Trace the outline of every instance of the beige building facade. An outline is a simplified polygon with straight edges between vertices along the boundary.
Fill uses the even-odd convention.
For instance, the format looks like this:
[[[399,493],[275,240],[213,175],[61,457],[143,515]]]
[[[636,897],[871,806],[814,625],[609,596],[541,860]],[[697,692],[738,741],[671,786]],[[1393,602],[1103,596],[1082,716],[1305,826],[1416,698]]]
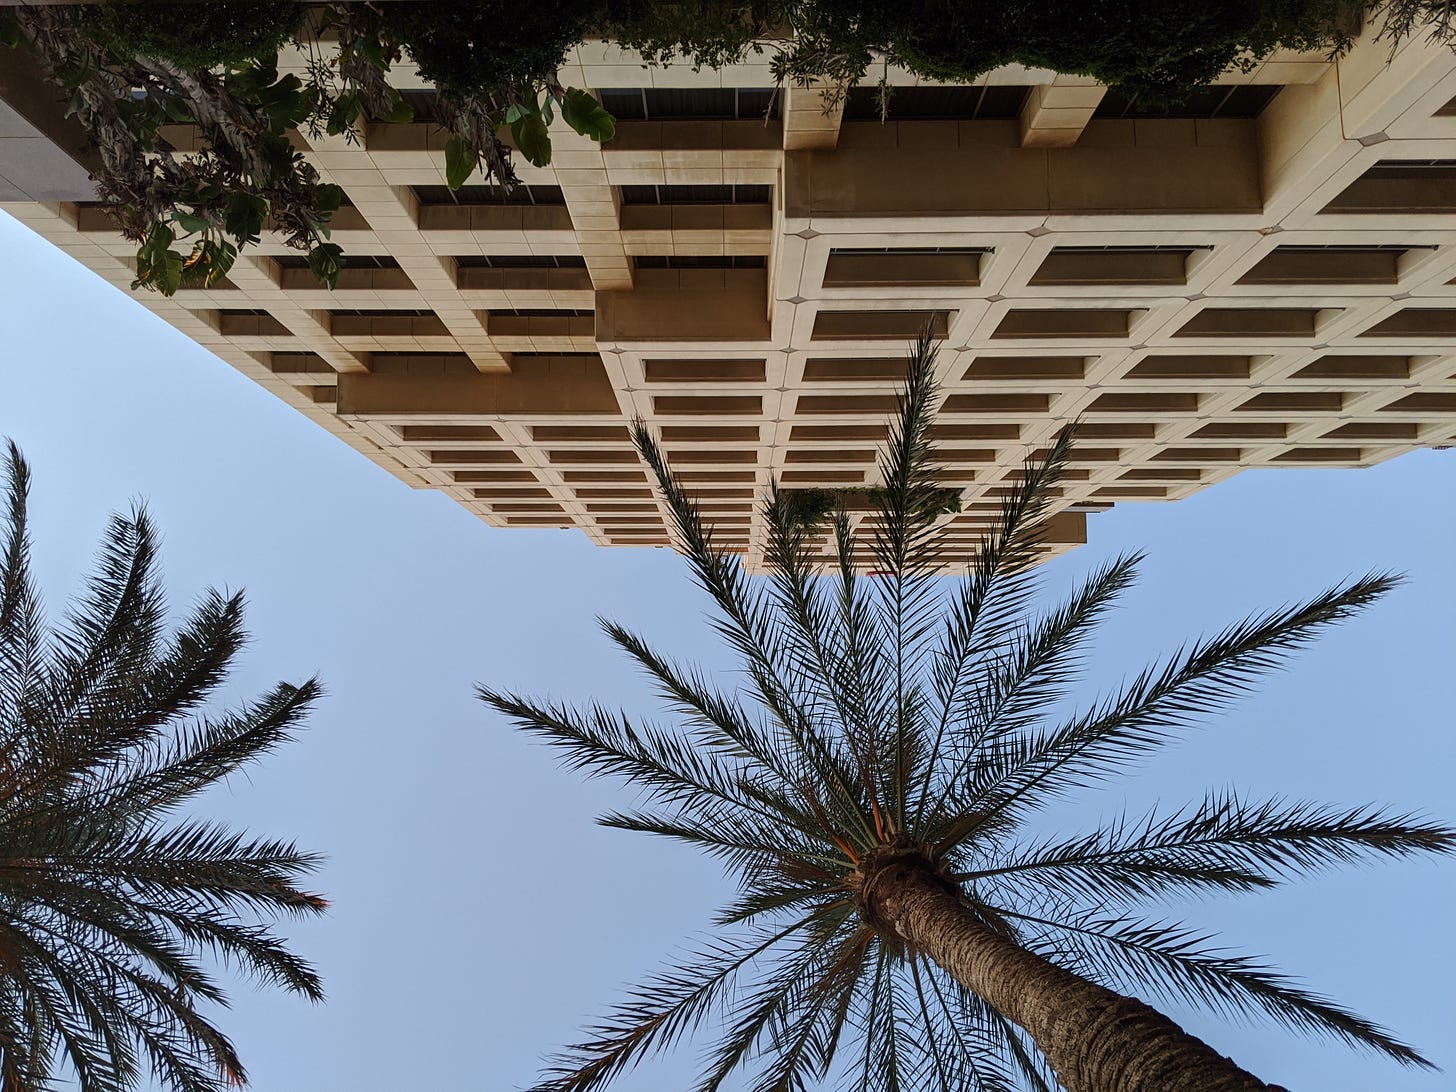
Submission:
[[[1280,54],[1207,90],[1180,112],[1152,115],[1087,79],[1006,67],[965,88],[924,85],[893,69],[889,121],[881,123],[873,89],[857,89],[832,110],[815,88],[773,91],[766,62],[712,71],[649,68],[606,42],[579,46],[560,78],[594,90],[619,120],[616,139],[598,146],[556,125],[551,167],[519,166],[524,186],[509,194],[474,184],[453,195],[444,186],[443,136],[430,122],[429,90],[416,86],[417,122],[370,126],[358,142],[300,137],[320,171],[348,194],[334,233],[351,261],[332,292],[274,237],[241,256],[224,285],[139,301],[413,488],[441,490],[495,527],[575,528],[602,545],[665,545],[664,513],[627,435],[634,416],[650,422],[729,547],[761,563],[758,498],[772,478],[789,487],[851,489],[875,485],[874,460],[909,340],[929,322],[940,337],[944,406],[937,428],[946,483],[964,491],[951,536],[969,549],[990,522],[1023,461],[1073,418],[1084,422],[1047,550],[1084,541],[1086,514],[1118,503],[1179,499],[1250,467],[1368,466],[1419,447],[1456,444],[1456,54],[1433,42],[1362,42],[1343,60]],[[40,186],[7,167],[47,125],[0,86],[0,207],[125,291],[134,253],[66,167]]]

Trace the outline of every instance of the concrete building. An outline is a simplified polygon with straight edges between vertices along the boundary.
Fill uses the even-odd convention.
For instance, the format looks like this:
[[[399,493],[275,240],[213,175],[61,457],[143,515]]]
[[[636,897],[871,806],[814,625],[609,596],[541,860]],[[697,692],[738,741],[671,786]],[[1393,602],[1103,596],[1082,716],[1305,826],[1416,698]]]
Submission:
[[[551,168],[520,167],[525,185],[509,196],[475,184],[452,196],[444,186],[443,137],[429,122],[429,91],[416,87],[417,122],[370,126],[360,142],[312,141],[310,157],[350,198],[335,223],[351,264],[330,292],[274,237],[242,256],[224,286],[138,300],[412,487],[442,490],[495,527],[575,527],[599,544],[665,544],[662,513],[626,430],[634,415],[652,423],[729,546],[760,562],[756,498],[773,475],[787,486],[845,488],[875,484],[873,462],[908,342],[928,321],[941,336],[945,405],[938,428],[947,483],[965,490],[953,535],[969,544],[984,530],[1024,458],[1075,417],[1085,422],[1049,549],[1083,541],[1085,513],[1119,502],[1179,499],[1248,467],[1367,466],[1421,446],[1456,443],[1456,55],[1437,43],[1364,41],[1344,60],[1277,54],[1246,73],[1230,73],[1177,116],[1151,115],[1087,79],[1006,67],[967,87],[929,86],[892,69],[891,120],[880,123],[872,89],[858,89],[831,112],[816,89],[773,90],[766,62],[709,71],[649,69],[608,43],[579,46],[560,78],[596,91],[619,120],[617,139],[600,147],[556,125]],[[53,167],[50,184],[8,167],[49,123],[7,90],[14,109],[0,117],[0,207],[126,291],[133,254],[69,168]]]

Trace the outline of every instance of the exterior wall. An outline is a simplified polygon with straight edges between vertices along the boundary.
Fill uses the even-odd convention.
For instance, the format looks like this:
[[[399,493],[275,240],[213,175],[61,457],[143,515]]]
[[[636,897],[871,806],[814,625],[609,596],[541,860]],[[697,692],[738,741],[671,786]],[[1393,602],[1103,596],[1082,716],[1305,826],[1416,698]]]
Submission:
[[[1367,466],[1421,446],[1456,443],[1456,58],[1441,45],[1365,43],[1341,62],[1281,55],[1225,83],[1283,86],[1256,117],[1124,118],[1099,114],[1104,88],[1047,72],[1002,68],[982,80],[987,88],[1029,87],[1016,117],[872,121],[825,109],[820,89],[791,89],[777,119],[621,120],[617,139],[601,148],[557,126],[552,167],[520,169],[528,187],[560,187],[559,204],[421,204],[420,187],[444,187],[443,138],[427,124],[371,126],[360,145],[329,137],[312,144],[312,160],[350,195],[335,234],[355,262],[331,293],[294,268],[276,237],[239,259],[226,287],[138,297],[143,303],[411,486],[442,490],[494,526],[576,527],[600,544],[665,544],[663,514],[627,436],[634,416],[651,422],[730,546],[761,562],[756,500],[772,476],[788,486],[846,488],[875,484],[874,457],[908,340],[929,320],[941,334],[943,480],[963,489],[963,512],[947,518],[969,550],[1026,458],[1073,418],[1085,423],[1048,550],[1084,541],[1084,514],[1121,502],[1177,499],[1252,466]],[[5,200],[0,206],[125,290],[132,249],[84,202]],[[766,63],[712,71],[650,70],[607,43],[579,46],[562,82],[591,88],[771,86]],[[767,202],[642,205],[630,195],[658,186],[730,186]]]

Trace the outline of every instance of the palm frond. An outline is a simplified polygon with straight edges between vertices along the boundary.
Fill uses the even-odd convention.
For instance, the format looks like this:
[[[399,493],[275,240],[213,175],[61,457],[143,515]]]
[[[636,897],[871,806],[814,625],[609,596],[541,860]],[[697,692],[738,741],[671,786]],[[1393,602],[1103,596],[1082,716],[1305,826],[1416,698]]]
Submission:
[[[777,830],[758,816],[735,813],[725,808],[707,810],[699,807],[692,816],[664,816],[642,813],[609,813],[597,819],[600,824],[610,828],[651,834],[690,844],[738,869],[752,868],[763,862],[773,863],[780,860],[787,847],[792,847],[795,860],[822,861],[828,867],[852,867],[828,840],[814,837],[814,827],[796,834],[784,829],[781,819]]]
[[[615,1006],[607,1016],[586,1030],[590,1037],[575,1044],[554,1059],[542,1080],[531,1092],[585,1092],[602,1087],[621,1071],[632,1067],[646,1052],[665,1048],[696,1029],[724,1003],[738,976],[752,963],[792,936],[807,918],[776,930],[756,929],[732,938],[710,940],[684,961],[650,976],[644,984],[631,990],[628,999]]]
[[[666,502],[675,540],[718,610],[714,625],[747,679],[738,693],[657,652],[639,635],[607,621],[605,631],[649,676],[675,723],[652,726],[594,705],[575,709],[481,689],[481,697],[589,776],[612,775],[643,791],[645,806],[604,816],[606,826],[675,839],[719,860],[738,889],[714,917],[721,936],[694,959],[648,980],[548,1073],[543,1092],[587,1092],[600,1087],[651,1050],[669,1046],[718,1013],[726,1021],[697,1087],[712,1092],[743,1072],[756,1092],[805,1091],[833,1075],[851,1092],[1056,1092],[1055,1044],[1041,1043],[975,992],[978,970],[929,962],[936,928],[903,909],[916,890],[948,917],[944,939],[975,934],[1033,965],[1037,955],[1096,983],[1134,986],[1236,1015],[1260,1014],[1424,1065],[1418,1054],[1374,1025],[1241,956],[1229,956],[1181,927],[1118,919],[1116,907],[1158,895],[1255,890],[1350,861],[1456,851],[1456,831],[1393,810],[1247,801],[1225,792],[1179,812],[1116,817],[1086,835],[1026,837],[1025,820],[1065,792],[1109,778],[1248,690],[1322,630],[1367,606],[1397,582],[1375,574],[1295,606],[1247,619],[1154,664],[1112,695],[1067,718],[1060,708],[1081,670],[1086,642],[1135,577],[1136,553],[1100,565],[1063,603],[1032,617],[1035,565],[1076,428],[1070,425],[1012,481],[997,524],[954,587],[941,577],[940,489],[932,439],[935,346],[927,334],[914,346],[869,518],[858,527],[842,502],[832,513],[773,483],[762,508],[768,581],[756,583],[715,547],[712,531],[641,420],[632,435]],[[837,563],[819,565],[827,529]]]
[[[1209,793],[1200,805],[1163,816],[1155,810],[1135,821],[1122,816],[1092,834],[1070,839],[1049,839],[1016,850],[1000,863],[959,874],[958,880],[980,884],[992,881],[1019,883],[1040,890],[1053,889],[1084,899],[1141,898],[1189,889],[1254,890],[1333,866],[1381,856],[1395,857],[1456,851],[1456,831],[1415,817],[1370,807],[1344,809],[1310,803],[1248,802],[1229,792]]]
[[[1061,696],[1074,676],[1085,640],[1133,581],[1140,555],[1121,556],[1095,570],[1069,600],[1009,642],[1000,655],[983,667],[983,681],[958,718],[962,729],[945,737],[930,813],[940,813],[951,800],[963,802],[951,812],[960,815],[981,802],[962,790],[968,781],[973,785],[988,745],[1024,730]]]
[[[657,681],[660,694],[674,708],[688,717],[696,744],[719,751],[742,762],[744,771],[794,797],[803,784],[812,784],[813,765],[805,763],[794,750],[784,747],[783,733],[756,724],[738,702],[716,691],[702,678],[667,661],[634,634],[617,624],[603,621],[604,631]],[[815,793],[813,803],[852,823],[864,824],[854,800],[839,794],[827,799],[823,793]]]
[[[878,799],[877,736],[880,725],[890,721],[895,702],[889,671],[869,669],[878,641],[867,646],[862,638],[867,625],[862,610],[857,610],[852,591],[848,614],[842,598],[837,611],[834,598],[821,585],[807,546],[807,528],[797,506],[775,483],[763,508],[768,537],[765,560],[772,574],[771,585],[782,618],[786,653],[808,701],[834,717],[864,793],[871,800]],[[835,526],[847,518],[842,509],[834,513]]]
[[[946,976],[937,966],[920,956],[913,956],[907,960],[918,1006],[928,1068],[934,1071],[936,1088],[943,1092],[1016,1092],[1015,1077],[999,1064],[998,1055],[1005,1049],[999,1034],[1000,1029],[973,1018],[968,1006],[964,1004],[964,990]]]
[[[804,1087],[805,1078],[822,1078],[830,1058],[813,1049],[824,1014],[835,1012],[844,991],[853,990],[861,966],[857,956],[865,940],[860,929],[848,929],[835,936],[808,936],[762,980],[733,999],[731,1021],[710,1054],[699,1092],[714,1092],[761,1049],[762,1040],[768,1038],[774,1043],[774,1059],[757,1084],[773,1088]]]
[[[193,725],[158,734],[95,779],[95,784],[74,797],[74,803],[106,815],[155,814],[174,808],[248,764],[260,760],[294,738],[294,732],[323,692],[317,680],[311,679],[298,686],[281,683],[257,701],[215,718],[203,718]]]
[[[316,682],[279,686],[259,701],[209,716],[204,707],[244,643],[241,596],[207,592],[178,631],[168,636],[153,524],[142,509],[111,519],[92,574],[56,634],[44,627],[30,578],[25,514],[29,471],[12,444],[9,459],[9,500],[0,586],[0,1085],[16,1089],[51,1087],[58,1072],[73,1076],[82,1092],[134,1089],[150,1072],[165,1088],[209,1092],[244,1082],[247,1075],[227,1037],[197,1009],[199,1005],[226,1006],[227,998],[207,969],[209,955],[265,982],[321,999],[319,976],[264,923],[270,915],[321,912],[326,902],[297,885],[320,861],[287,842],[251,839],[201,821],[163,826],[164,814],[287,740],[319,692]]]
[[[912,350],[907,365],[904,390],[897,396],[897,413],[891,420],[889,440],[882,453],[880,469],[884,484],[878,495],[870,551],[879,572],[879,601],[893,666],[896,701],[892,733],[887,741],[891,786],[911,785],[920,772],[911,765],[910,754],[928,749],[928,740],[916,739],[921,723],[907,712],[906,704],[920,674],[922,658],[938,623],[938,577],[941,564],[941,536],[937,531],[935,499],[939,488],[930,431],[937,403],[934,369],[937,354],[932,331],[927,327]],[[894,791],[896,830],[905,830],[904,791]]]
[[[9,773],[0,782],[0,797],[14,788],[14,767],[24,743],[23,733],[15,732],[42,659],[43,626],[37,593],[30,571],[30,546],[27,525],[27,501],[30,484],[30,470],[15,444],[9,443],[6,468],[7,490],[3,558],[0,562],[0,754]]]
[[[985,757],[964,794],[988,813],[1012,812],[1068,789],[1097,782],[1164,743],[1199,718],[1222,710],[1251,689],[1257,679],[1281,666],[1288,654],[1312,641],[1322,629],[1347,619],[1399,584],[1397,577],[1374,573],[1344,587],[1334,588],[1301,605],[1247,619],[1171,658],[1164,666],[1147,669],[1120,693],[1066,723],[1047,731],[1022,733],[988,742]]]
[[[742,790],[753,769],[743,762],[725,766],[714,762],[684,741],[644,726],[637,726],[624,716],[594,705],[581,713],[562,706],[540,704],[480,686],[476,691],[481,700],[513,720],[519,728],[540,738],[564,754],[563,765],[591,776],[613,776],[644,790],[652,800],[679,808],[698,803],[720,802],[751,811],[760,810],[760,805]]]
[[[1165,1000],[1178,1001],[1234,1018],[1262,1014],[1298,1031],[1317,1034],[1381,1053],[1407,1066],[1435,1068],[1426,1058],[1379,1026],[1321,996],[1307,992],[1289,978],[1268,968],[1259,960],[1210,945],[1212,938],[1174,923],[1091,915],[1069,922],[1009,913],[1016,920],[1045,927],[1044,936],[1029,939],[1029,946],[1056,962],[1099,980],[1147,990]]]
[[[1072,429],[1063,429],[1040,461],[1028,460],[1013,492],[1003,500],[998,525],[974,554],[970,570],[947,601],[941,639],[933,655],[931,677],[940,712],[930,754],[939,756],[946,732],[963,705],[962,693],[976,665],[995,656],[1020,631],[1033,587],[1027,571],[1036,561],[1035,546],[1041,537],[1052,489],[1059,480],[1071,447]],[[921,805],[917,826],[932,796],[930,780],[937,764],[927,766],[920,789]]]

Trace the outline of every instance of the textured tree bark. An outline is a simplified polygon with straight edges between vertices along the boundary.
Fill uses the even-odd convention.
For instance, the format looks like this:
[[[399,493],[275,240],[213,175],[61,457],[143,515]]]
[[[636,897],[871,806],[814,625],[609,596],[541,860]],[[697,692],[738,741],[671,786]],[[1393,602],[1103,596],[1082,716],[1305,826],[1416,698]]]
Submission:
[[[1277,1086],[1265,1084],[1143,1002],[1116,993],[1061,968],[1024,949],[981,922],[938,878],[912,863],[894,863],[875,874],[864,894],[870,911],[885,928],[890,928],[1030,1035],[1048,1059],[1062,1084],[1071,1092],[1287,1092]]]

